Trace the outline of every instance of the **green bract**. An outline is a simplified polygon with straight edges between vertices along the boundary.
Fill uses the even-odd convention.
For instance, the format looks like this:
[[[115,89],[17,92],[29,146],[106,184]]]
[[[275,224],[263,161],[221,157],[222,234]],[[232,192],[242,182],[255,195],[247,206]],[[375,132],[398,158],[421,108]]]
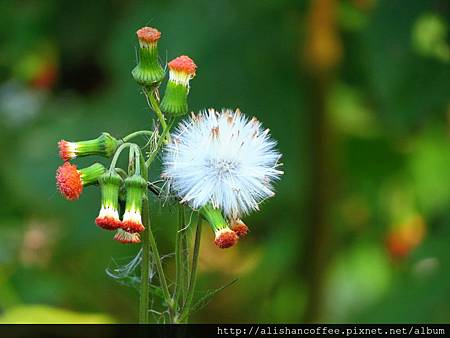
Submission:
[[[134,175],[125,179],[126,195],[126,201],[125,212],[130,211],[141,211],[142,205],[142,200],[146,194],[147,184],[146,180],[139,175]]]
[[[209,203],[199,209],[200,214],[205,218],[212,228],[214,232],[227,228],[228,228],[228,224],[226,220],[224,218],[220,209],[215,208]]]
[[[168,114],[176,116],[180,116],[185,114],[188,112],[187,95],[188,97],[189,88],[183,84],[179,83],[169,80],[166,89],[164,97],[161,103],[161,109]]]
[[[150,87],[154,85],[159,83],[165,77],[165,73],[162,67],[159,62],[158,55],[157,42],[145,45],[140,47],[139,52],[139,62],[136,67],[132,71],[132,76],[139,84],[143,86]]]
[[[80,176],[83,186],[86,186],[98,183],[98,178],[99,180],[100,176],[104,174],[106,170],[104,166],[99,163],[95,163],[90,166],[85,168],[79,169]]]
[[[102,198],[102,207],[108,208],[112,208],[118,211],[118,203],[120,186],[121,186],[123,180],[122,180],[121,176],[114,172],[109,171],[102,175],[98,180],[100,185]]]

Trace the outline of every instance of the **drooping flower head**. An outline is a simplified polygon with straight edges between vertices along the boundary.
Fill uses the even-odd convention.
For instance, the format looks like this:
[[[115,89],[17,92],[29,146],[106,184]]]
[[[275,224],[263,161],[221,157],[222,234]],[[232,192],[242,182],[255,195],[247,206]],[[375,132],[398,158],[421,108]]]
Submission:
[[[133,175],[125,179],[126,195],[126,199],[125,214],[124,212],[121,228],[126,231],[133,233],[137,232],[141,232],[145,230],[144,226],[142,223],[141,211],[142,209],[142,201],[146,193],[147,186],[147,182],[139,175]]]
[[[132,233],[119,228],[116,233],[114,237],[114,240],[116,240],[124,244],[135,243],[140,243],[140,234],[138,233]]]
[[[119,215],[119,207],[118,203],[119,197],[119,192],[122,181],[122,178],[117,173],[113,172],[107,172],[98,179],[100,185],[102,198],[101,208],[98,216],[95,221],[97,225],[105,229],[109,230],[113,230],[121,227],[121,221]]]
[[[132,71],[133,78],[141,85],[150,87],[160,82],[164,77],[164,71],[159,62],[157,44],[161,34],[157,29],[149,27],[143,27],[136,32],[139,42],[140,47],[139,50],[139,61],[136,67]]]
[[[247,226],[242,220],[238,218],[239,219],[231,219],[231,227],[230,225],[231,230],[233,230],[239,238],[244,237],[247,235],[249,230]]]
[[[105,169],[103,165],[99,163],[96,163],[86,168],[78,169],[76,165],[66,162],[56,170],[56,178],[57,188],[66,199],[70,200],[74,200],[78,199],[84,187],[98,182],[98,178],[105,173]]]
[[[195,76],[197,67],[193,60],[187,56],[183,55],[183,56],[178,57],[168,63],[169,71],[169,79],[163,99],[161,103],[161,109],[165,112],[175,116],[185,115],[188,111],[187,97],[189,92],[189,81]]]
[[[59,149],[59,155],[62,160],[67,161],[80,157],[92,155],[96,155],[103,156],[108,158],[112,156],[118,147],[122,142],[118,140],[113,137],[108,133],[104,132],[98,138],[91,140],[81,141],[75,142],[71,142],[63,140],[59,141],[58,145]]]
[[[224,110],[220,112],[210,109],[181,122],[165,149],[163,160],[163,176],[167,181],[170,190],[176,194],[182,201],[188,203],[193,209],[198,209],[210,203],[216,208],[220,209],[227,218],[234,219],[258,209],[259,203],[274,195],[272,184],[283,172],[278,170],[280,155],[275,149],[276,143],[270,137],[268,129],[263,130],[260,123],[256,118],[248,119],[238,111]]]
[[[236,232],[230,229],[220,210],[213,207],[209,202],[208,204],[199,209],[201,215],[207,220],[215,234],[215,238],[214,242],[219,248],[223,249],[231,247],[235,245],[238,241],[239,237]]]

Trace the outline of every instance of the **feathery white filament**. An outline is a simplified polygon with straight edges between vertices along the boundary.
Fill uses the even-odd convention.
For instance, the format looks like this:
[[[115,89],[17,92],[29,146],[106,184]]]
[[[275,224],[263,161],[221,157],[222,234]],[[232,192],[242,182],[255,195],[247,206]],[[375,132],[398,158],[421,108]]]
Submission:
[[[138,210],[132,209],[130,210],[126,210],[123,216],[123,222],[131,222],[137,224],[142,224],[142,221],[141,214]]]
[[[177,84],[180,84],[186,87],[189,86],[189,82],[193,77],[193,75],[187,72],[182,71],[170,70],[169,73],[169,80]]]
[[[280,165],[278,162],[281,156],[275,149],[276,143],[270,138],[268,129],[264,131],[259,121],[254,118],[250,120],[238,111],[224,110],[220,113],[210,109],[181,122],[172,136],[171,142],[166,146],[163,159],[163,176],[167,181],[170,189],[180,197],[183,202],[188,202],[195,210],[210,202],[216,207],[220,208],[226,216],[236,218],[258,208],[258,204],[263,200],[274,195],[272,184],[283,172],[277,169]]]
[[[111,218],[116,220],[120,220],[118,211],[114,208],[111,206],[103,206],[103,204],[99,213],[99,218]]]

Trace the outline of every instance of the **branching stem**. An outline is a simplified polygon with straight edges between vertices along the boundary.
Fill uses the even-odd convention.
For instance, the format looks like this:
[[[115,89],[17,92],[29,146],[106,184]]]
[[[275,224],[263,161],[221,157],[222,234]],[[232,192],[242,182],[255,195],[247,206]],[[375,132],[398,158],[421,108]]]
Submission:
[[[150,136],[154,133],[152,131],[144,130],[140,130],[142,131],[138,131],[131,133],[121,139],[125,142],[127,142],[132,139],[141,136],[146,136],[144,135]]]
[[[200,249],[201,233],[202,218],[200,214],[198,214],[198,217],[193,251],[192,264],[189,282],[188,292],[187,294],[186,301],[178,318],[174,318],[176,323],[181,323],[186,322],[190,314],[190,311],[194,295],[195,288],[197,276],[197,270],[199,253]]]

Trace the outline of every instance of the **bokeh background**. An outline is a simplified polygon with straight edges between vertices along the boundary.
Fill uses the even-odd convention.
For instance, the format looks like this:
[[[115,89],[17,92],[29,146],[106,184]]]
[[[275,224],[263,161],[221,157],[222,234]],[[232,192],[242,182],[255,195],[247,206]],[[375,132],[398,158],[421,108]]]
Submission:
[[[257,116],[279,142],[285,174],[277,186],[277,196],[263,204],[260,212],[245,219],[252,232],[233,249],[221,251],[212,244],[213,234],[206,226],[201,250],[199,296],[239,278],[237,282],[221,291],[208,306],[195,314],[193,322],[331,322],[447,322],[450,317],[450,151],[450,59],[449,34],[450,3],[445,0],[390,0],[232,1],[29,1],[0,1],[0,322],[137,322],[138,291],[135,287],[139,272],[125,266],[138,253],[138,246],[124,246],[112,240],[112,234],[98,229],[93,222],[99,210],[99,189],[87,189],[75,204],[60,198],[55,187],[55,170],[61,163],[57,155],[57,141],[92,138],[106,130],[119,137],[153,124],[146,103],[129,73],[136,63],[136,29],[145,25],[156,26],[163,34],[159,45],[162,62],[186,53],[198,64],[197,77],[191,82],[190,107],[194,112],[207,107],[239,107],[245,114]],[[173,273],[174,261],[170,254],[174,245],[175,219],[170,208],[163,210],[159,201],[153,199],[151,216],[167,270]],[[84,159],[76,162],[84,166],[92,160]],[[152,178],[158,179],[156,167]]]

